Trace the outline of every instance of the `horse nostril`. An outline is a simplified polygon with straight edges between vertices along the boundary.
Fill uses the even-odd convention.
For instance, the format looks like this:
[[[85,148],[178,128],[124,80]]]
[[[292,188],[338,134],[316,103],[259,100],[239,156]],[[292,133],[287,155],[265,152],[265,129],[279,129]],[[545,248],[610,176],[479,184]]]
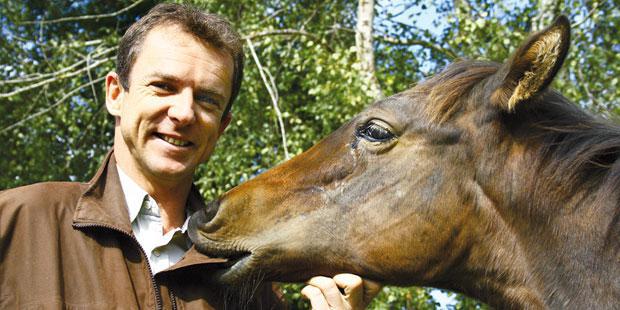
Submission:
[[[220,202],[217,200],[208,203],[205,208],[197,211],[191,215],[188,225],[188,229],[190,238],[195,243],[199,241],[197,235],[199,231],[206,233],[212,232],[209,230],[213,230],[213,225],[210,225],[211,220],[214,218],[219,208]]]
[[[215,216],[218,210],[220,205],[220,201],[218,200],[215,200],[208,202],[205,209],[203,209],[205,218],[205,223],[211,221]]]

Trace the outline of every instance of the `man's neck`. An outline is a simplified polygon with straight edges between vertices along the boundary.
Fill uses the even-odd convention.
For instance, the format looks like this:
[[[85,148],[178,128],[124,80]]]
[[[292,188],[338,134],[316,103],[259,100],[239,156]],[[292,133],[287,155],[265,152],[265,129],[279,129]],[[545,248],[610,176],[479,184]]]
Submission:
[[[186,216],[186,205],[191,187],[192,183],[191,177],[181,182],[166,182],[162,179],[159,180],[153,177],[149,178],[139,171],[131,166],[133,165],[127,165],[122,162],[118,161],[117,164],[124,173],[157,202],[162,223],[164,234],[172,229],[183,226]]]
[[[148,192],[155,200],[159,207],[160,216],[162,221],[163,233],[164,234],[173,229],[182,226],[186,217],[186,206],[187,200],[191,186],[191,182],[187,187],[172,191],[156,191],[152,193]],[[183,199],[179,199],[180,196]]]

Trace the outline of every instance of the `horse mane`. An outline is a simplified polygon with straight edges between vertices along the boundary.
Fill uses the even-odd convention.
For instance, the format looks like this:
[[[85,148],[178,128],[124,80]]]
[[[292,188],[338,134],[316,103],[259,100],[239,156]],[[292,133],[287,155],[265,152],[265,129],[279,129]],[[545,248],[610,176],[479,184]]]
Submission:
[[[615,205],[615,214],[609,214],[612,220],[608,240],[620,231],[620,159],[620,127],[608,121],[588,114],[557,92],[548,88],[542,94],[520,105],[513,112],[497,110],[507,133],[536,149],[532,153],[538,164],[528,186],[534,191],[546,192],[547,199],[568,201],[576,193],[585,193],[589,195],[596,195],[595,204],[610,203]],[[437,75],[409,90],[405,94],[423,93],[427,101],[425,113],[433,123],[440,124],[449,120],[468,107],[478,107],[491,104],[487,96],[489,92],[484,86],[491,83],[481,83],[500,70],[501,64],[485,61],[461,60],[450,65]],[[543,202],[532,202],[537,205]],[[545,195],[534,195],[540,197]]]
[[[578,185],[591,184],[592,186],[613,185],[610,193],[602,193],[607,197],[615,192],[620,182],[620,127],[602,119],[590,115],[580,109],[554,90],[548,90],[529,107],[524,107],[513,115],[507,115],[512,123],[523,122],[529,126],[530,135],[538,140],[541,146],[538,152],[542,168],[544,167],[551,178],[560,182],[570,182]],[[607,184],[613,180],[613,184]]]
[[[460,60],[448,66],[438,74],[418,85],[414,88],[408,91],[412,93],[422,93],[426,94],[429,102],[425,107],[427,116],[435,123],[442,123],[450,119],[459,111],[463,108],[464,97],[475,97],[480,98],[484,94],[478,94],[478,90],[473,89],[480,82],[498,71],[500,65],[496,63],[486,61],[464,60]],[[471,94],[472,90],[476,94]]]

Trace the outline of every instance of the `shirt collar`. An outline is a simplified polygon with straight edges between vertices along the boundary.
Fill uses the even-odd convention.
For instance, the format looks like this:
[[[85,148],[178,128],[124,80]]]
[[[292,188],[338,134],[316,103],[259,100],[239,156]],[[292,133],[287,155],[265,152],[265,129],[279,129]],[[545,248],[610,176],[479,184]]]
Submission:
[[[122,189],[125,195],[126,204],[127,204],[130,222],[134,222],[141,210],[146,195],[151,202],[149,203],[154,203],[156,208],[157,208],[156,204],[148,194],[145,190],[144,190],[136,183],[127,174],[123,172],[119,165],[116,165]],[[190,212],[187,207],[185,210],[186,218],[181,228],[180,227],[181,233],[185,233],[188,227],[189,220],[190,216]]]
[[[134,221],[138,215],[140,211],[145,197],[149,194],[144,190],[123,171],[120,166],[116,165],[122,189],[123,190],[129,214],[130,223]]]
[[[190,218],[190,215],[187,209],[186,210],[186,219],[184,223],[181,228],[181,231],[184,235],[186,231],[187,231]]]

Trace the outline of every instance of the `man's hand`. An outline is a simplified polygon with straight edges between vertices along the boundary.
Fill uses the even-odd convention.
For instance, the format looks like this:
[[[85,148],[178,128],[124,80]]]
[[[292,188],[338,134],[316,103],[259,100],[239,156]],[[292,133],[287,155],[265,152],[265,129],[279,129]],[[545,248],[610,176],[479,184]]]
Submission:
[[[382,287],[380,284],[369,280],[365,280],[356,275],[350,274],[338,274],[332,278],[320,276],[311,278],[307,283],[308,285],[302,289],[301,293],[310,300],[312,308],[316,310],[331,309],[353,310],[364,309],[379,292]],[[342,294],[340,289],[345,292]]]

